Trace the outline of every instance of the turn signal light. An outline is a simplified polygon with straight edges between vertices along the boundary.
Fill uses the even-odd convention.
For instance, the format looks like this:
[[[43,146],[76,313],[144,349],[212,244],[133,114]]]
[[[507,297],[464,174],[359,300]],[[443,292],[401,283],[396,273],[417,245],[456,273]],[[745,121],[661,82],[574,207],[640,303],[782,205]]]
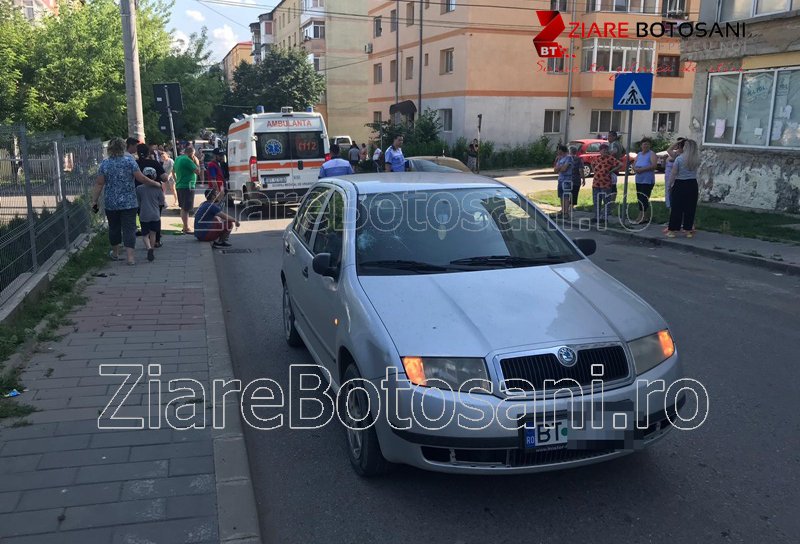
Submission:
[[[662,350],[665,359],[670,357],[675,353],[675,348],[673,340],[668,330],[663,330],[658,332],[658,337]]]
[[[425,386],[427,381],[425,375],[423,360],[419,357],[403,357],[402,360],[406,375],[411,382],[417,385]]]
[[[330,153],[326,153],[324,156],[324,158],[326,162],[330,160],[331,160],[332,155]]]
[[[258,182],[258,175],[257,156],[251,156],[249,161],[250,175],[250,182]]]

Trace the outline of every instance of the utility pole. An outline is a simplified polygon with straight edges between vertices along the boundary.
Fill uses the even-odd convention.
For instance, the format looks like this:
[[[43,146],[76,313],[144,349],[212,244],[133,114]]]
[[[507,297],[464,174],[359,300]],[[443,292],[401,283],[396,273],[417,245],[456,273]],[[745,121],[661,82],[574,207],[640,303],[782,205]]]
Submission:
[[[169,94],[169,89],[167,85],[164,85],[164,92],[167,109],[168,117],[173,148],[173,157],[178,158],[177,147],[175,135],[173,118],[170,101]]]
[[[400,1],[396,0],[395,20],[394,22],[395,26],[396,42],[395,65],[395,104],[399,103],[400,57],[400,47],[399,49],[400,41],[399,35],[400,29],[400,25],[399,21],[400,17]]]
[[[424,2],[420,1],[419,3],[419,55],[418,60],[419,70],[418,93],[418,114],[422,115],[422,97],[423,85],[422,81],[423,77],[423,20]]]
[[[566,116],[564,134],[564,143],[567,144],[570,140],[569,136],[572,106],[572,92],[573,80],[574,58],[574,39],[570,37],[568,59],[568,83],[566,109]],[[576,4],[577,0],[572,0],[571,20],[576,21]]]
[[[128,125],[129,135],[143,142],[145,137],[141,90],[137,35],[136,26],[136,0],[120,0],[120,8],[122,23],[122,32],[124,51]]]

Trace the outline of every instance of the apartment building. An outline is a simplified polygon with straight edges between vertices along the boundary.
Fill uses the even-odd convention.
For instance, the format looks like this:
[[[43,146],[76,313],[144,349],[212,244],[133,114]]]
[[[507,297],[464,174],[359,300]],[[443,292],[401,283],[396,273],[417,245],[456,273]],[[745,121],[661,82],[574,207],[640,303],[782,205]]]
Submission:
[[[58,13],[58,5],[56,0],[12,0],[12,4],[22,9],[24,16],[30,21],[35,21],[48,14],[54,14]]]
[[[686,58],[697,63],[690,135],[701,144],[703,164],[699,173],[703,199],[743,206],[794,212],[800,211],[800,87],[800,0],[704,0],[700,9],[700,20],[708,24],[744,22],[747,34],[739,40],[719,36],[702,40],[688,40],[684,48]]]
[[[408,117],[428,108],[438,111],[444,126],[444,138],[451,142],[462,136],[471,139],[477,135],[479,113],[482,117],[482,138],[503,145],[523,144],[546,134],[552,141],[589,137],[627,128],[627,113],[612,111],[614,73],[629,70],[656,72],[652,112],[634,112],[633,133],[635,138],[661,131],[680,132],[687,129],[694,75],[682,69],[679,38],[622,39],[599,37],[572,40],[571,114],[568,135],[566,110],[569,84],[569,58],[545,59],[538,57],[532,40],[542,29],[535,12],[536,8],[560,10],[568,28],[556,40],[563,48],[570,49],[569,21],[600,25],[625,22],[634,30],[636,24],[691,19],[700,0],[487,0],[464,6],[456,0],[430,1],[369,1],[369,14],[372,19],[372,37],[368,46],[371,67],[370,108],[374,119],[387,119],[392,113]]]
[[[226,83],[231,86],[233,82],[233,76],[235,71],[243,61],[252,65],[253,61],[252,51],[253,43],[249,41],[247,42],[240,42],[233,46],[223,59],[222,64],[223,72]]]
[[[272,25],[272,42],[275,47],[290,48],[303,48],[308,54],[309,62],[313,63],[317,71],[326,77],[326,91],[322,99],[314,108],[324,116],[330,136],[348,135],[359,141],[366,141],[370,131],[365,125],[371,121],[367,104],[367,91],[369,70],[368,59],[363,47],[369,40],[369,24],[366,16],[367,0],[283,0],[270,12]]]
[[[260,14],[257,21],[249,25],[252,38],[252,51],[251,53],[254,63],[260,63],[266,50],[274,44],[272,13],[266,13]]]

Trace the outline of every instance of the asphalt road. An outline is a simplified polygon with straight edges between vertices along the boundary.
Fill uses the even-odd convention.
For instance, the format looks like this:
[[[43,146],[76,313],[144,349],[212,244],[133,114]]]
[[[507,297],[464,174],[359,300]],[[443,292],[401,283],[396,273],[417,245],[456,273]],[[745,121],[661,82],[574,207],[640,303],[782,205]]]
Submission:
[[[707,386],[711,411],[703,427],[691,432],[675,431],[647,451],[605,463],[562,472],[508,477],[469,477],[430,473],[402,466],[383,479],[365,480],[355,475],[347,462],[344,431],[333,423],[317,431],[282,430],[263,432],[247,429],[246,437],[265,542],[304,543],[430,542],[434,543],[627,542],[800,542],[800,477],[800,424],[797,385],[800,379],[797,350],[800,327],[800,278],[685,253],[675,249],[637,245],[606,235],[595,235],[600,249],[592,260],[649,301],[670,323],[689,376]],[[280,272],[280,232],[287,220],[245,222],[232,239],[237,248],[252,249],[250,254],[215,254],[221,284],[228,336],[237,377],[246,381],[264,377],[279,381],[288,395],[288,366],[294,363],[313,363],[306,349],[289,349],[282,337]]]

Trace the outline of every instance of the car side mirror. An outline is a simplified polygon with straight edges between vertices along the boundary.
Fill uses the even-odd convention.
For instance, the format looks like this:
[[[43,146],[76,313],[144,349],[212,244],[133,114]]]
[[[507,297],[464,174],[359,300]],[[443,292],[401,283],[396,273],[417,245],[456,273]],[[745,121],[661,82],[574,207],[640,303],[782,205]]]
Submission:
[[[585,256],[589,256],[595,254],[597,249],[597,245],[595,240],[586,238],[579,238],[572,240],[575,244]]]
[[[300,159],[297,163],[297,166],[298,170],[303,170],[304,168],[304,162],[301,160]]]
[[[312,267],[314,272],[324,277],[330,277],[336,279],[338,276],[338,269],[331,266],[331,253],[320,253],[315,256],[312,262]]]

